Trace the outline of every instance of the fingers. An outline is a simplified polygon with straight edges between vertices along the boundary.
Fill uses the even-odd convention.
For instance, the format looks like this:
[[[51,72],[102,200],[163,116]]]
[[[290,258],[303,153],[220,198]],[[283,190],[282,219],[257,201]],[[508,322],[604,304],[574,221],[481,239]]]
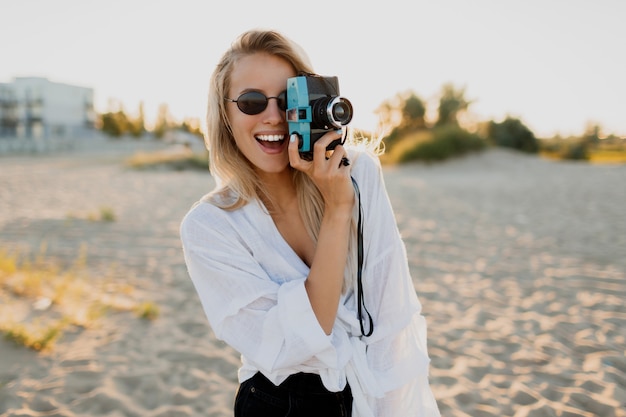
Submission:
[[[330,144],[334,141],[336,141],[342,137],[342,130],[325,133],[314,145],[313,153],[314,153],[313,161],[319,169],[327,165],[337,167],[339,167],[338,162],[335,163],[338,157],[341,161],[340,155],[345,153],[345,151],[341,145],[337,145],[334,149],[329,151],[327,150]]]
[[[341,134],[333,131],[327,133],[314,143],[313,160],[302,159],[298,148],[299,144],[297,135],[291,135],[288,150],[290,165],[295,169],[304,172],[318,188],[325,202],[325,209],[330,210],[351,210],[354,202],[354,190],[350,180],[351,166],[347,162],[347,150],[341,145],[337,145],[334,150],[327,153],[327,148],[331,142],[341,138]]]
[[[340,168],[346,167],[350,165],[346,149],[341,145],[337,145],[333,151],[331,151],[332,153],[328,158],[328,162],[331,167],[335,167]]]
[[[290,139],[288,146],[288,153],[289,157],[290,165],[294,168],[301,171],[305,171],[307,166],[309,165],[309,162],[304,160],[300,157],[299,151],[298,134],[291,134]]]
[[[337,145],[333,151],[327,151],[328,146],[334,141],[341,139],[343,132],[341,129],[336,131],[330,131],[325,134],[314,143],[312,151],[313,155],[313,161],[303,159],[299,152],[299,139],[297,134],[291,134],[288,148],[289,160],[292,167],[301,171],[310,172],[313,168],[317,171],[322,171],[330,167],[339,168],[350,164],[345,162],[346,152],[341,145]]]

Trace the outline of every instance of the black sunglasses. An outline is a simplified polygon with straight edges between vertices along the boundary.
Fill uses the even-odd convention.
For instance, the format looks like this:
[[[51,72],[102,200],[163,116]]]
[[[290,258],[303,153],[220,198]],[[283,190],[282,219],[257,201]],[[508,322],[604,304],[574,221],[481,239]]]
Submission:
[[[239,110],[248,115],[258,115],[266,109],[270,99],[276,99],[279,109],[285,111],[287,108],[287,102],[286,91],[284,91],[275,97],[266,97],[263,93],[256,91],[252,91],[241,94],[237,99],[224,98],[228,101],[236,103]]]

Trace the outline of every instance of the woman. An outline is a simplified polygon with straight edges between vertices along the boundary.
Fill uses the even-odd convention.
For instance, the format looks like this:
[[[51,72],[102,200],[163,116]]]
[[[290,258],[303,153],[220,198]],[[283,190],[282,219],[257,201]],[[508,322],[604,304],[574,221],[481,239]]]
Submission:
[[[428,359],[426,348],[426,327],[408,269],[406,255],[383,182],[381,168],[375,153],[362,147],[338,145],[331,154],[325,148],[343,135],[331,130],[315,143],[312,162],[301,158],[295,138],[289,138],[284,97],[288,78],[313,71],[299,47],[276,31],[250,31],[242,34],[224,55],[212,75],[208,102],[206,144],[210,152],[210,170],[217,183],[215,189],[195,204],[181,223],[181,237],[188,270],[214,334],[241,353],[242,365],[238,374],[240,385],[235,401],[235,416],[440,416],[428,383]],[[261,93],[251,100],[250,92]]]

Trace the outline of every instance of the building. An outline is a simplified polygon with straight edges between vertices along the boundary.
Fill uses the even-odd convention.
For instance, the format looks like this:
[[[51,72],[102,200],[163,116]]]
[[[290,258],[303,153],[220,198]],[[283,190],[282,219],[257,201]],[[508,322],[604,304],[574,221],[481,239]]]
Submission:
[[[17,100],[15,96],[15,93],[9,84],[0,83],[0,137],[9,137],[16,136],[18,120]]]
[[[17,77],[10,83],[0,83],[0,143],[4,139],[25,139],[42,140],[69,139],[91,134],[95,128],[96,116],[93,105],[93,89],[89,88],[53,82],[41,77]]]

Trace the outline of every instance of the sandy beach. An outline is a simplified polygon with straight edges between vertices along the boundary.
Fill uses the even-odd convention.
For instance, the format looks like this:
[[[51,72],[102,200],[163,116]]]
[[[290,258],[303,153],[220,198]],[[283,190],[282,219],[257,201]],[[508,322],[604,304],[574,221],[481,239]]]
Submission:
[[[555,162],[504,150],[493,150],[433,165],[419,164],[384,168],[387,186],[407,248],[413,278],[429,327],[428,337],[433,391],[444,417],[626,417],[626,165],[604,166],[573,162]],[[206,171],[132,170],[122,162],[138,148],[110,145],[105,153],[80,149],[60,154],[0,156],[0,248],[36,254],[44,243],[47,256],[70,265],[84,250],[89,276],[131,286],[133,300],[148,300],[159,306],[159,317],[145,321],[130,311],[109,311],[91,328],[69,328],[50,351],[39,353],[0,339],[0,417],[75,416],[145,417],[231,416],[239,357],[230,347],[215,339],[207,323],[184,264],[178,233],[179,224],[187,209],[214,184]],[[89,214],[105,207],[114,211],[115,221],[88,221]],[[14,313],[28,314],[29,300]],[[0,288],[0,304],[6,299]]]

